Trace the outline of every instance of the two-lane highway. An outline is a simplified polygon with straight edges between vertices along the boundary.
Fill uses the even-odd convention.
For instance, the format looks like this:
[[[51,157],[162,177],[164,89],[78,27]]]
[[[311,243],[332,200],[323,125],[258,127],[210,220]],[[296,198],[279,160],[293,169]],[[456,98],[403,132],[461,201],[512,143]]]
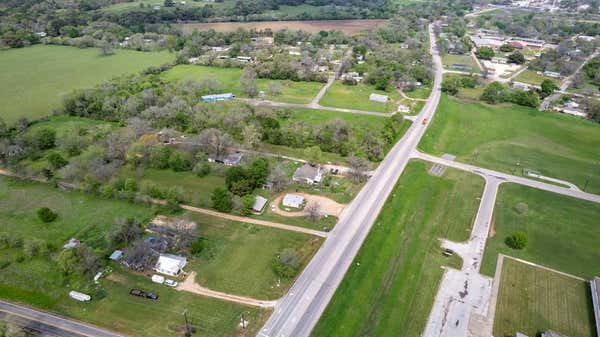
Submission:
[[[427,125],[423,120],[431,120],[437,108],[441,96],[442,66],[441,59],[436,49],[433,27],[431,24],[429,28],[431,53],[433,58],[435,77],[431,94],[423,109],[405,135],[391,150],[365,186],[354,200],[341,215],[340,220],[323,245],[286,295],[278,303],[273,314],[258,334],[261,337],[300,337],[309,336],[336,290],[370,230],[386,200],[406,166],[413,151],[416,147],[424,133]]]

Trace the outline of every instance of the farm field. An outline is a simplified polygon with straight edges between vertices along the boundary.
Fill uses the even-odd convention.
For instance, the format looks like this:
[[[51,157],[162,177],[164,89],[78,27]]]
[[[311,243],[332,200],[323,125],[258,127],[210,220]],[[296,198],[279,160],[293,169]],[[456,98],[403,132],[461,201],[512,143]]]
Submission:
[[[517,330],[529,336],[535,336],[538,332],[550,329],[568,336],[595,337],[595,330],[592,303],[589,287],[587,282],[519,262],[505,257],[503,264],[494,325],[494,336],[512,336]]]
[[[382,112],[391,112],[395,111],[396,106],[395,102],[401,99],[400,95],[394,90],[387,92],[379,90],[376,90],[374,86],[360,84],[355,86],[345,85],[338,81],[336,81],[327,91],[323,98],[320,100],[319,104],[323,106],[371,111]],[[387,103],[374,102],[369,100],[369,95],[373,93],[382,94],[390,97],[390,101]]]
[[[494,274],[496,265],[497,255],[501,253],[536,263],[577,276],[589,279],[600,274],[600,266],[597,262],[600,257],[600,252],[597,248],[597,243],[600,238],[600,233],[597,227],[600,216],[600,204],[568,197],[548,192],[514,184],[505,184],[500,187],[494,213],[495,220],[493,234],[487,241],[482,267],[482,273],[490,276]],[[526,248],[522,250],[514,250],[505,245],[505,238],[517,231],[524,231],[528,237],[528,243]]]
[[[184,33],[189,34],[196,30],[206,30],[213,29],[219,32],[235,31],[239,28],[247,30],[262,30],[269,29],[276,31],[284,29],[297,30],[302,30],[311,33],[317,33],[323,30],[337,30],[352,35],[356,34],[363,30],[376,28],[386,23],[386,19],[352,19],[350,20],[329,20],[285,21],[240,22],[226,22],[204,23],[190,23],[175,25],[175,27],[181,29]]]
[[[479,73],[480,70],[476,62],[470,54],[462,55],[447,54],[442,56],[442,62],[444,67],[451,70],[465,71],[461,69],[453,69],[451,66],[455,64],[459,64],[466,65],[471,67],[471,69],[466,71],[475,73]]]
[[[23,256],[20,248],[0,248],[0,260],[3,266],[0,275],[0,298],[23,303],[102,326],[109,329],[137,336],[158,336],[171,335],[182,326],[181,312],[186,308],[193,323],[203,336],[238,336],[237,325],[241,313],[245,313],[255,324],[250,324],[250,330],[257,331],[263,321],[269,313],[256,309],[175,291],[152,283],[148,278],[132,274],[114,266],[115,271],[102,283],[103,295],[98,295],[97,300],[87,303],[75,302],[67,296],[68,289],[82,286],[82,279],[65,277],[57,266],[54,251],[49,257],[19,258]],[[142,221],[149,221],[154,215],[154,208],[118,201],[101,199],[79,192],[61,192],[45,184],[26,182],[0,177],[0,232],[8,232],[22,238],[39,238],[57,249],[73,236],[95,249],[106,250],[105,234],[117,217],[132,217]],[[144,300],[131,297],[127,294],[133,286],[160,294],[160,300],[151,304]],[[36,215],[36,209],[43,206],[51,207],[60,215],[52,224],[42,224]]]
[[[193,65],[179,65],[161,75],[166,81],[175,80],[188,80],[192,79],[197,80],[203,77],[210,76],[214,76],[221,84],[221,88],[223,92],[231,92],[241,98],[246,96],[243,89],[240,84],[240,80],[243,70],[238,68],[224,68]],[[316,82],[299,82],[265,79],[257,79],[259,89],[265,91],[267,94],[263,99],[293,103],[299,103],[301,104],[310,103],[312,99],[319,91],[324,84]],[[270,82],[277,82],[281,83],[281,94],[277,96],[268,96],[268,86]]]
[[[101,56],[99,50],[94,48],[82,49],[64,46],[39,45],[31,47],[0,51],[0,114],[7,123],[13,123],[19,118],[24,117],[30,119],[51,115],[54,109],[59,108],[63,97],[76,89],[91,87],[101,82],[119,75],[136,73],[150,66],[155,66],[174,61],[174,55],[167,52],[141,52],[126,50],[116,50],[116,54],[109,56]]]
[[[460,268],[462,262],[455,256],[449,259],[443,256],[438,239],[446,237],[452,240],[461,241],[468,238],[478,205],[478,198],[482,192],[483,180],[477,176],[450,169],[441,177],[430,176],[427,172],[429,165],[420,161],[414,161],[409,163],[351,266],[312,334],[314,336],[404,336],[417,337],[422,333],[443,273],[442,265]]]
[[[561,80],[544,76],[540,74],[537,74],[536,71],[535,71],[528,69],[518,75],[514,80],[518,82],[528,83],[531,84],[536,85],[540,85],[544,79],[549,79],[559,86],[561,82]]]
[[[259,299],[276,299],[283,296],[294,280],[279,277],[273,270],[272,264],[282,250],[290,248],[298,253],[300,265],[299,271],[308,263],[322,242],[322,238],[305,234],[241,223],[199,214],[188,214],[189,218],[198,222],[199,226],[199,234],[205,239],[206,247],[199,257],[191,261],[188,270],[197,271],[196,282],[211,289],[239,295],[248,296]]]
[[[535,109],[508,104],[493,106],[478,102],[468,103],[444,95],[438,107],[438,112],[419,146],[420,150],[437,155],[447,153],[455,155],[459,161],[522,176],[527,169],[539,172],[543,175],[568,181],[591,193],[600,193],[600,142],[600,125],[562,114],[545,112],[540,112]]]

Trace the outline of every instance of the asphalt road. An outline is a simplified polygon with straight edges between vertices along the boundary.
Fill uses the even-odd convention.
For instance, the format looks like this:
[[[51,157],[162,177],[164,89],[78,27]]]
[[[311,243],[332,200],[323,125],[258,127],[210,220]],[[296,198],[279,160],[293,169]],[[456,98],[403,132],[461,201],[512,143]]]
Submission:
[[[122,337],[122,335],[116,334],[85,323],[63,318],[55,315],[21,306],[0,300],[0,318],[26,328],[42,333],[42,336],[51,336],[70,337],[74,336],[81,337]]]
[[[387,198],[406,166],[412,153],[426,130],[427,123],[423,124],[424,119],[431,120],[439,102],[441,93],[442,65],[439,55],[435,49],[435,39],[432,25],[429,29],[431,48],[435,70],[435,76],[432,92],[423,109],[402,139],[393,147],[365,186],[350,205],[344,210],[337,225],[330,233],[325,242],[286,295],[278,302],[272,315],[258,334],[261,337],[285,337],[289,336],[298,337],[309,336],[336,290],[370,230]]]

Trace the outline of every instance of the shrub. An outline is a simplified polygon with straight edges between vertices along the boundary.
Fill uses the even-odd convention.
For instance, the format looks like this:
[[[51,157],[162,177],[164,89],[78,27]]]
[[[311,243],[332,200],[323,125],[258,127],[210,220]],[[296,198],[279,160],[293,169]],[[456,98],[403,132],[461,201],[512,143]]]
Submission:
[[[49,223],[55,221],[58,216],[58,214],[54,212],[49,208],[48,207],[44,207],[37,210],[37,215],[39,219],[45,223]]]
[[[199,162],[194,166],[193,171],[198,177],[203,177],[209,174],[211,170],[211,167],[209,163],[205,162]]]
[[[198,256],[204,251],[205,247],[205,239],[203,238],[199,238],[190,244],[190,253],[195,256]]]
[[[297,254],[295,250],[290,248],[285,248],[274,261],[273,266],[274,272],[279,276],[283,278],[292,278],[297,274],[299,265],[299,259]]]
[[[169,167],[175,171],[179,172],[183,171],[187,171],[191,170],[192,166],[192,162],[185,153],[183,153],[179,151],[175,151],[171,153],[171,154],[168,161],[169,163]]]
[[[519,250],[524,249],[527,245],[528,239],[526,233],[522,232],[523,231],[519,231],[506,238],[505,243],[511,248]]]
[[[211,197],[212,203],[213,208],[221,212],[225,212],[227,213],[232,211],[233,205],[231,194],[227,190],[223,188],[216,188],[213,192]]]
[[[0,262],[0,270],[7,268],[11,263],[12,262],[7,260],[3,260],[1,261]]]
[[[12,248],[16,248],[21,247],[23,243],[22,239],[21,239],[17,237],[12,234],[6,233],[0,233],[0,249]]]
[[[55,170],[63,167],[67,165],[68,161],[62,157],[59,153],[55,152],[51,152],[47,157],[48,161]]]
[[[33,239],[29,239],[25,240],[23,247],[23,250],[26,255],[30,257],[35,257],[44,255],[48,252],[47,246],[45,242],[39,239],[31,238]]]

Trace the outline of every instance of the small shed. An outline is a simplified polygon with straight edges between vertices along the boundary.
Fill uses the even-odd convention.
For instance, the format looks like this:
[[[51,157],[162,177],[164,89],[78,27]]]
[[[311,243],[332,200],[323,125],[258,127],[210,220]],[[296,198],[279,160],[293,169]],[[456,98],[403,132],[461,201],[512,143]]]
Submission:
[[[123,252],[120,250],[115,250],[109,257],[110,260],[116,261],[120,260],[123,256]]]
[[[155,266],[154,270],[159,273],[168,275],[172,276],[176,276],[183,271],[183,269],[187,264],[187,260],[185,257],[176,255],[168,254],[161,254]]]
[[[409,107],[405,105],[399,105],[397,111],[398,112],[402,113],[406,113],[410,112],[410,107]]]
[[[80,241],[78,239],[72,238],[68,241],[68,242],[63,245],[63,248],[66,249],[74,248],[80,245]]]
[[[384,95],[373,93],[369,95],[369,100],[372,101],[383,103],[387,103],[389,99],[390,98],[386,95]]]
[[[252,207],[252,211],[256,213],[262,213],[268,201],[269,200],[261,196],[256,196],[255,199],[254,203]]]
[[[283,199],[282,202],[283,206],[288,207],[297,208],[301,208],[304,203],[305,199],[303,196],[294,194],[286,194]]]

